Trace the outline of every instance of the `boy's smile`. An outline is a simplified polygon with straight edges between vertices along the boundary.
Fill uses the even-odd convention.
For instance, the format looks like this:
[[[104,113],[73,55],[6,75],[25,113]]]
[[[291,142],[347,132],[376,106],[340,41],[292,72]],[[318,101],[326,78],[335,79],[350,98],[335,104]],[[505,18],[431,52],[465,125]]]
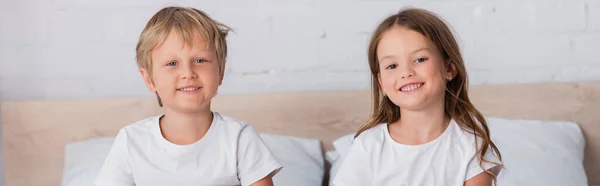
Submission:
[[[206,111],[210,109],[210,100],[214,97],[221,82],[221,75],[219,71],[219,63],[216,56],[216,52],[208,46],[203,37],[198,32],[191,36],[183,36],[175,29],[170,31],[165,40],[154,48],[151,55],[152,59],[151,74],[142,69],[141,70],[147,85],[152,92],[156,92],[160,97],[165,108],[177,110],[180,112],[191,112]],[[187,43],[184,37],[192,37],[187,39]]]

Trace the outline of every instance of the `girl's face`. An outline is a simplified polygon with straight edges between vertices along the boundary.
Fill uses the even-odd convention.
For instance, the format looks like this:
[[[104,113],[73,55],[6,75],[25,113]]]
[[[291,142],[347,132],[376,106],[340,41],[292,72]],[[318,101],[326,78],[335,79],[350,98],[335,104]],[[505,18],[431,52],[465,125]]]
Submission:
[[[446,84],[455,74],[453,68],[446,68],[446,64],[439,51],[432,42],[420,33],[403,27],[396,26],[383,33],[377,49],[377,55],[379,63],[380,71],[378,78],[380,86],[387,97],[402,110],[420,110],[435,106],[444,105],[444,99]]]

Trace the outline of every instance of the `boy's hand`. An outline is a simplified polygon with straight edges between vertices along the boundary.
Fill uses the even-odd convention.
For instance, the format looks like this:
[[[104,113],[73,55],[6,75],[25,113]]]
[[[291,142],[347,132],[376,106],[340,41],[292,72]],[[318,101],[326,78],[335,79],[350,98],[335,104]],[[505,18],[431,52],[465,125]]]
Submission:
[[[250,185],[253,186],[274,186],[271,175],[269,175],[264,178]]]

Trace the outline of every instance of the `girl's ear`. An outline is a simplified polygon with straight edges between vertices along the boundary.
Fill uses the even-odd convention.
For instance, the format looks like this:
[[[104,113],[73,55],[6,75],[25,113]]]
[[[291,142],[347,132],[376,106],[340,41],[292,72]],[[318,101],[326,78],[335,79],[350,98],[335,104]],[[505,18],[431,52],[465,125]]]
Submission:
[[[382,85],[382,81],[381,79],[380,72],[377,76],[377,81],[378,79],[379,86],[381,90],[380,90],[384,95],[384,96],[386,95],[385,90]]]
[[[457,74],[456,66],[452,63],[452,62],[448,61],[446,67],[446,75],[448,76],[445,78],[449,81],[453,79]]]

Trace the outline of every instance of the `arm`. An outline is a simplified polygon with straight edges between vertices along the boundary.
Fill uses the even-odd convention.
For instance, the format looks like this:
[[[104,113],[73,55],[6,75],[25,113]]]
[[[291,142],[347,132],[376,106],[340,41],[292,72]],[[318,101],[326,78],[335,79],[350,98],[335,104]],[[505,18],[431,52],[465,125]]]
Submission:
[[[252,126],[246,125],[241,131],[238,140],[238,150],[237,154],[238,162],[238,176],[240,179],[241,185],[246,186],[272,186],[273,185],[272,177],[278,173],[282,168],[282,167],[271,153],[270,149],[266,145]]]
[[[492,181],[493,179],[491,175],[486,172],[483,172],[479,174],[466,181],[465,180],[464,186],[492,186]]]
[[[464,183],[464,186],[493,186],[494,174],[496,178],[500,173],[503,167],[502,163],[492,150],[489,148],[484,157],[485,161],[486,160],[490,162],[482,162],[482,166],[479,165],[479,159],[477,154],[473,155],[468,165],[467,170],[467,176]]]
[[[249,186],[274,186],[272,179],[273,174],[271,174],[254,183]]]
[[[128,160],[129,158],[127,148],[127,137],[125,132],[122,129],[116,136],[110,151],[104,162],[104,163],[94,183],[95,186],[135,186],[133,176],[130,165]]]
[[[356,186],[373,185],[373,172],[370,167],[371,157],[368,153],[363,146],[361,141],[357,137],[352,145],[349,151],[345,158],[341,158],[337,161],[341,161],[342,164],[339,169],[337,175],[331,175],[333,182],[332,182],[334,186]]]

